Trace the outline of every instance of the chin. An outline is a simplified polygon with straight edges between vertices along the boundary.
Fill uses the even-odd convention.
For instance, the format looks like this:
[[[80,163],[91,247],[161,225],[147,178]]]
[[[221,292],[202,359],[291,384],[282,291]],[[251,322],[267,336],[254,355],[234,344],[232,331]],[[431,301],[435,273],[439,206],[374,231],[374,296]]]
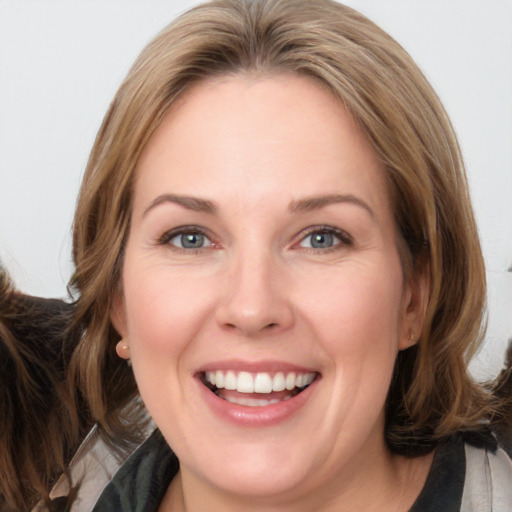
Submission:
[[[195,480],[199,479],[221,492],[234,496],[249,497],[255,500],[286,500],[288,496],[294,496],[303,492],[311,485],[314,475],[324,474],[330,450],[319,447],[310,442],[311,436],[297,438],[298,431],[290,432],[283,436],[280,429],[270,429],[264,434],[260,432],[244,435],[242,439],[236,439],[232,432],[222,435],[202,436],[201,446],[194,444],[194,452],[177,453],[183,474],[187,471],[194,475]]]
[[[254,455],[254,450],[249,450],[250,454],[238,456],[236,460],[230,459],[234,462],[226,464],[222,462],[222,468],[217,465],[214,472],[208,471],[206,477],[215,488],[230,494],[244,496],[263,500],[285,496],[292,493],[301,487],[307,479],[309,471],[304,465],[274,456],[266,457],[261,454]]]

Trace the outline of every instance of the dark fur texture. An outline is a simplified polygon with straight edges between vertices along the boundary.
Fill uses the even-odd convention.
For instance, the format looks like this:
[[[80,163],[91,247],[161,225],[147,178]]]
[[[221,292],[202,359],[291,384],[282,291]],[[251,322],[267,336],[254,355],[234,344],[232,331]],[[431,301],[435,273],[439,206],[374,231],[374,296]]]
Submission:
[[[0,508],[1,512],[27,510],[43,497],[49,504],[47,491],[58,475],[62,473],[85,431],[91,425],[88,415],[78,396],[67,387],[67,369],[72,352],[79,339],[79,333],[70,333],[68,329],[72,318],[73,308],[70,304],[54,299],[43,299],[19,294],[13,290],[6,275],[0,270],[0,408],[2,416],[0,424]]]

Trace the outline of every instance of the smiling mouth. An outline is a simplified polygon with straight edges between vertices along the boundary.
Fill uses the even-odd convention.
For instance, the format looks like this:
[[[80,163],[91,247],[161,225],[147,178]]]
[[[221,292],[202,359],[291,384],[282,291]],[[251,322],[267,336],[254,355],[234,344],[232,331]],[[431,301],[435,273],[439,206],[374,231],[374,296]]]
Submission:
[[[244,371],[237,372],[229,370],[225,371],[218,370],[202,372],[201,379],[206,387],[220,398],[234,404],[252,407],[262,407],[288,400],[302,392],[314,381],[318,374],[314,372],[280,372],[268,373],[264,372],[252,373]]]

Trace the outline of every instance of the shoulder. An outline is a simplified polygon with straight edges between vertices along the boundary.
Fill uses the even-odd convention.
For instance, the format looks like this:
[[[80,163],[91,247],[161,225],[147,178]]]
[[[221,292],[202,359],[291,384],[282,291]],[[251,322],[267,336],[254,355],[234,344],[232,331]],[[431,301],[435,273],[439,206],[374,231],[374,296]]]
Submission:
[[[177,459],[151,420],[145,427],[141,443],[123,453],[106,443],[95,427],[82,444],[72,460],[67,475],[63,475],[49,494],[57,510],[61,510],[60,503],[72,502],[69,508],[63,507],[62,509],[78,512],[121,510],[135,510],[156,511],[161,498],[178,469],[179,465]],[[31,512],[42,512],[43,508],[36,508]]]
[[[503,449],[497,443],[490,430],[482,429],[481,431],[459,432],[441,442],[436,449],[432,465],[424,487],[410,511],[417,512],[512,512],[512,461]]]
[[[115,473],[122,465],[125,459],[102,439],[96,424],[86,437],[75,454],[66,473],[62,474],[52,489],[49,495],[53,510],[69,510],[73,512],[83,512],[90,511],[104,488],[112,478]],[[47,510],[45,503],[41,501],[31,512],[42,512]],[[70,509],[67,505],[72,502]]]
[[[157,428],[148,438],[126,461],[119,469],[100,495],[93,510],[95,512],[103,512],[109,510],[143,510],[147,512],[156,512],[171,481],[177,473],[179,468],[179,461]]]
[[[465,443],[466,465],[466,475],[461,508],[461,512],[510,512],[512,508],[512,461],[503,449],[499,447],[495,450],[486,449]]]

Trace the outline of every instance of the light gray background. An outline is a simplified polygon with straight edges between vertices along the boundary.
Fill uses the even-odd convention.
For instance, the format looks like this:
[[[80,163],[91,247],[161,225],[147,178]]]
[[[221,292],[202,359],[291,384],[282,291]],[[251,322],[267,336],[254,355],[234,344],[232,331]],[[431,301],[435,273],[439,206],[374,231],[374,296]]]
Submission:
[[[75,201],[81,177],[93,139],[108,105],[133,60],[145,44],[175,16],[198,2],[179,0],[0,0],[0,258],[22,290],[35,295],[66,297],[66,281],[72,271],[70,259],[70,229]],[[370,17],[393,35],[414,57],[435,87],[448,110],[460,139],[465,157],[488,270],[489,292],[489,327],[486,343],[472,368],[477,379],[489,378],[499,371],[507,339],[512,336],[512,274],[506,270],[512,266],[512,0],[352,0],[346,2]]]

